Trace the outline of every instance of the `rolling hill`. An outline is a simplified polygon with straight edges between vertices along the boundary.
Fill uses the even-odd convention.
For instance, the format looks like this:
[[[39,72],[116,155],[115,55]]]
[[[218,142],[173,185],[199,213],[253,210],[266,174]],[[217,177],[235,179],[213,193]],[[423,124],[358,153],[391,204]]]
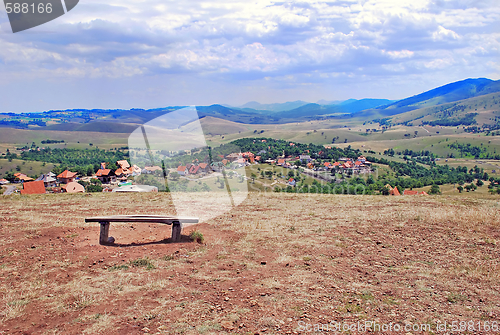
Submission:
[[[352,99],[337,105],[320,105],[311,103],[289,111],[285,111],[274,115],[276,117],[294,119],[301,118],[306,120],[315,118],[318,116],[334,114],[332,115],[352,114],[360,111],[377,107],[387,105],[393,102],[392,100],[382,99],[366,99],[356,100]]]
[[[255,101],[252,101],[238,107],[238,108],[243,109],[250,109],[258,111],[268,112],[278,112],[290,110],[300,107],[304,105],[309,104],[308,102],[297,100],[299,101],[287,102],[283,103],[261,104]]]
[[[406,109],[405,111],[417,109],[467,99],[500,91],[500,81],[495,81],[484,78],[479,78],[477,79],[468,79],[448,84],[425,92],[405,99],[400,100],[384,107],[378,107],[378,109],[389,110],[394,109],[398,109],[399,113]]]
[[[478,102],[474,99],[491,96],[490,109],[497,104],[493,94],[500,91],[500,82],[484,78],[468,79],[448,84],[402,100],[396,101],[384,99],[351,99],[340,102],[320,101],[328,104],[308,103],[300,100],[291,102],[270,104],[261,104],[255,101],[247,103],[239,107],[232,107],[219,104],[196,107],[200,118],[212,117],[244,124],[281,124],[328,119],[336,120],[344,125],[372,120],[393,118],[393,122],[406,122],[425,117],[422,121],[431,122],[449,117],[450,108],[447,104],[459,102],[467,107],[461,108],[472,113],[476,112]],[[5,127],[16,127],[26,129],[38,129],[38,124],[34,127],[28,122],[40,122],[48,130],[85,131],[121,132],[125,133],[139,124],[143,124],[164,114],[182,108],[182,106],[172,106],[147,110],[134,108],[129,110],[115,109],[111,110],[95,109],[90,110],[78,109],[49,111],[41,113],[26,113],[18,114],[10,113],[0,114],[0,122],[3,122]],[[432,107],[437,108],[424,111],[420,110]],[[404,114],[416,110],[420,112]],[[461,120],[457,119],[451,123],[456,123]]]

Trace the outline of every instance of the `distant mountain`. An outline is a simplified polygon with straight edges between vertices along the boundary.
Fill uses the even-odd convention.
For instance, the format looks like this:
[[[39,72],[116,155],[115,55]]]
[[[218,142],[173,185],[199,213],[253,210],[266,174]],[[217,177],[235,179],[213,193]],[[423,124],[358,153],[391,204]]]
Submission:
[[[425,92],[405,99],[400,100],[386,107],[380,107],[377,109],[398,109],[397,114],[408,111],[425,107],[433,106],[446,103],[475,97],[500,91],[500,81],[495,81],[484,78],[480,78],[476,79],[468,79],[448,84]]]
[[[219,118],[226,120],[242,123],[255,124],[275,123],[279,123],[279,118],[272,117],[267,115],[245,110],[238,108],[230,108],[220,105],[217,104],[209,106],[196,106],[197,111],[200,118],[208,116]]]
[[[337,105],[343,102],[343,100],[337,100],[331,101],[322,99],[318,101],[317,100],[316,104],[323,105]]]
[[[330,105],[308,104],[292,110],[279,113],[272,116],[283,118],[304,118],[309,119],[324,115],[335,114],[339,115],[344,114],[352,114],[367,109],[388,105],[394,102],[393,100],[381,99],[363,99],[359,100],[351,99],[338,105]]]
[[[327,118],[369,120],[381,119],[390,117],[396,123],[412,122],[416,120],[420,122],[431,122],[436,119],[454,122],[460,118],[465,118],[467,113],[474,113],[481,114],[476,104],[482,104],[483,109],[487,109],[485,100],[489,102],[489,107],[497,102],[492,100],[493,93],[500,92],[500,82],[484,78],[468,79],[445,85],[411,97],[397,101],[382,99],[350,99],[343,101],[333,101],[319,100],[323,103],[308,103],[303,101],[269,104],[263,104],[253,101],[239,107],[224,106],[224,105],[196,106],[200,119],[208,116],[239,123],[252,124],[281,124]],[[18,114],[8,113],[0,114],[0,121],[4,118],[23,117],[30,119],[52,119],[57,123],[46,126],[29,125],[37,129],[114,132],[128,132],[138,125],[143,124],[162,115],[182,108],[182,106],[172,106],[147,110],[134,108],[129,110],[117,109],[85,109],[57,110],[38,113],[24,113]],[[479,115],[478,118],[487,118],[492,117]],[[460,101],[460,106],[455,106]]]
[[[238,108],[245,109],[250,109],[263,111],[278,112],[285,111],[297,108],[302,106],[308,104],[308,102],[297,100],[299,101],[287,102],[283,103],[261,104],[255,101],[248,102]]]

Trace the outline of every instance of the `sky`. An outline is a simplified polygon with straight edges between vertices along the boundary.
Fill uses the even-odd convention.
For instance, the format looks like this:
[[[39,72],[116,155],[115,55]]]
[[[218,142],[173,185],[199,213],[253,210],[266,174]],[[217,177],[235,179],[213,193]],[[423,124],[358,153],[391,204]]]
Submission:
[[[170,106],[225,104],[236,106],[252,101],[268,103],[302,100],[307,101],[371,98],[402,99],[448,83],[470,78],[486,77],[495,80],[500,79],[500,0],[348,0],[276,2],[272,1],[136,0],[80,0],[79,4],[67,14],[41,26],[13,34],[4,7],[0,4],[0,112],[39,112],[52,109],[87,108],[154,108]]]

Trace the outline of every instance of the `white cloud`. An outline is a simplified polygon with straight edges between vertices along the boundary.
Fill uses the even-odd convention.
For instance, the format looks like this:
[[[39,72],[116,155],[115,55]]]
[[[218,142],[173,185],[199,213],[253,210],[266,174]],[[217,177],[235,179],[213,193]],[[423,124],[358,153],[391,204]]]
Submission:
[[[28,81],[43,78],[77,80],[84,78],[125,78],[132,77],[147,81],[151,76],[171,76],[188,72],[193,78],[217,81],[222,85],[236,85],[263,80],[278,87],[285,82],[308,87],[309,83],[320,82],[334,78],[358,78],[376,80],[416,74],[430,78],[440,71],[445,75],[450,73],[468,75],[475,71],[478,76],[485,76],[487,63],[498,59],[499,49],[498,23],[500,19],[500,4],[495,1],[451,1],[377,0],[276,2],[270,1],[191,0],[181,1],[165,0],[119,1],[86,0],[66,15],[45,25],[18,34],[0,33],[0,76]],[[0,26],[5,30],[7,19],[4,13],[0,18]],[[462,72],[465,56],[468,72]]]

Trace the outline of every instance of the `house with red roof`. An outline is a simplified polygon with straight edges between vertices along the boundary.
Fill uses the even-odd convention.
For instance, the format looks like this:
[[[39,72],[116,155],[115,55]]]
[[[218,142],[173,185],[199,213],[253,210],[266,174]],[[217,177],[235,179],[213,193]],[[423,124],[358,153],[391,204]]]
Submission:
[[[200,163],[199,166],[199,171],[203,173],[207,173],[209,170],[209,165],[206,163]]]
[[[114,172],[110,169],[99,169],[96,173],[96,177],[104,184],[108,184],[112,182],[116,182],[116,176]]]
[[[403,195],[429,195],[424,191],[420,192],[413,190],[405,190],[403,193]]]
[[[225,158],[230,161],[232,162],[237,160],[238,159],[242,157],[243,156],[239,153],[232,153],[228,155]]]
[[[26,175],[22,173],[15,173],[14,175],[17,181],[22,182],[34,181],[34,179],[29,177]]]
[[[178,165],[177,172],[180,175],[184,175],[184,176],[189,174],[189,170],[188,170],[187,166],[181,166],[183,165],[179,166]]]
[[[59,183],[66,184],[70,183],[70,182],[74,181],[75,178],[77,174],[76,172],[72,172],[68,170],[66,170],[57,176]]]
[[[119,166],[123,169],[127,169],[131,166],[130,165],[127,160],[121,160],[116,162],[118,166]]]
[[[196,165],[192,165],[189,170],[189,174],[197,174],[199,171],[200,167]]]
[[[23,183],[23,190],[21,190],[21,194],[23,195],[32,194],[45,194],[46,192],[45,185],[44,187],[44,183],[41,179],[40,181],[36,181],[26,182]]]

